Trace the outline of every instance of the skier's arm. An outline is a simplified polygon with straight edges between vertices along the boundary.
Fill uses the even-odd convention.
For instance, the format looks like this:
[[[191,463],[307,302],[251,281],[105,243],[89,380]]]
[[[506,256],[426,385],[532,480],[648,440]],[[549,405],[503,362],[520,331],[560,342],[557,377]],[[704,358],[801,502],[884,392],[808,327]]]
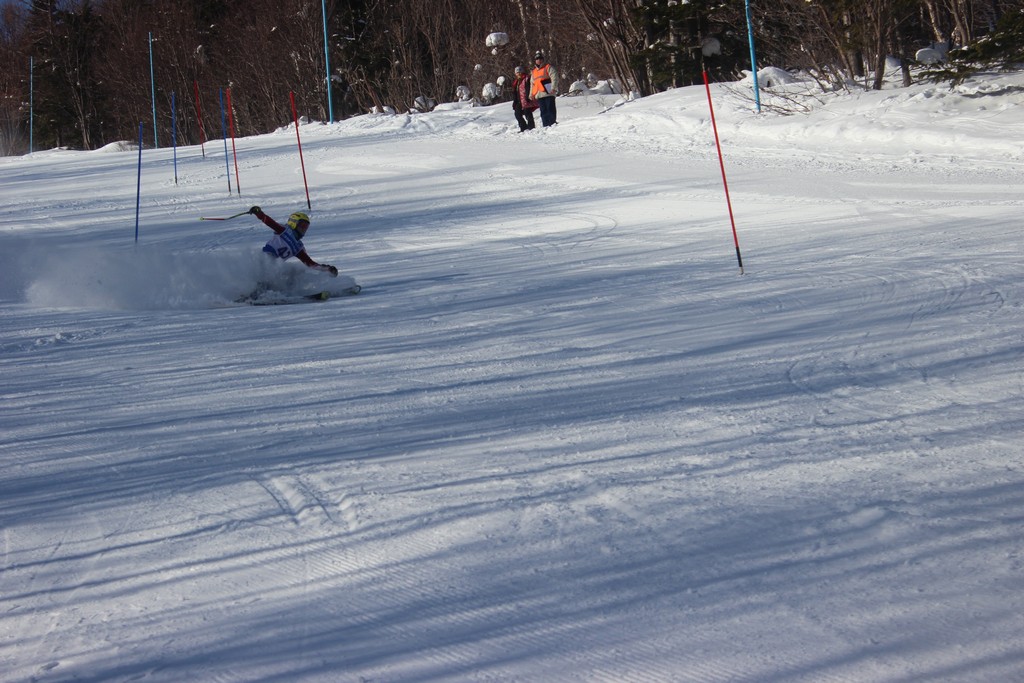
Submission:
[[[277,234],[280,234],[286,229],[276,222],[273,218],[266,214],[258,206],[254,206],[250,209],[249,213],[253,215],[270,228]]]
[[[332,277],[336,277],[338,273],[337,269],[333,266],[326,264],[319,264],[311,258],[304,249],[295,256],[303,263],[309,267],[320,271],[329,273]]]

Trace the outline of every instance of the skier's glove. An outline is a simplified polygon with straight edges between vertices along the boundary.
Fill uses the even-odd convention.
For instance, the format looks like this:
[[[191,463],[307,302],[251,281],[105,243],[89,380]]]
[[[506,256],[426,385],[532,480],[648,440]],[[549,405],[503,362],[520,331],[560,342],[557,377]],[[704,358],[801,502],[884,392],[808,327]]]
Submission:
[[[257,215],[263,212],[259,206],[253,206],[249,209],[248,213],[252,215]]]
[[[329,273],[333,277],[338,277],[338,269],[331,265],[325,264],[321,264],[321,271]]]

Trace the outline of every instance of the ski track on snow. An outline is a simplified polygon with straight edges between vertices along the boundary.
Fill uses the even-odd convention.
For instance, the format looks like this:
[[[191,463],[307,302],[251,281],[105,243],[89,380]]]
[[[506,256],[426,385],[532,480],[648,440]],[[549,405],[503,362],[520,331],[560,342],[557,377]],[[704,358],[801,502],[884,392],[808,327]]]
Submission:
[[[559,127],[517,135],[507,104],[422,116],[364,116],[330,126],[302,126],[315,223],[306,243],[315,259],[334,264],[365,289],[342,303],[259,308],[229,305],[264,276],[258,252],[270,231],[247,216],[225,223],[199,222],[259,205],[279,219],[306,203],[291,129],[238,141],[241,189],[217,145],[180,150],[177,186],[169,150],[146,150],[140,245],[132,244],[135,155],[54,152],[1,161],[0,211],[32,218],[33,231],[12,224],[34,267],[0,261],[3,558],[0,654],[11,680],[580,681],[1011,681],[1022,667],[1020,412],[1024,381],[1021,359],[1020,163],[1012,101],[920,85],[917,90],[845,95],[818,113],[752,116],[742,94],[723,95],[719,121],[745,269],[739,274],[702,87],[619,104],[612,99],[561,98]],[[282,281],[320,288],[304,270],[283,269]]]

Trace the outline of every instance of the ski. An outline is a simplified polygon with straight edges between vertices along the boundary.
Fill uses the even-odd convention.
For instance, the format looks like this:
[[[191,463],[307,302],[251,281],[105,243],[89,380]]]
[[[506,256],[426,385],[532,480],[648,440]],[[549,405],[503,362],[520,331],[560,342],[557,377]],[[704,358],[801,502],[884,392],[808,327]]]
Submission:
[[[286,296],[262,299],[257,297],[246,297],[236,302],[255,306],[278,305],[288,305],[301,303],[322,302],[327,301],[333,298],[357,295],[361,290],[361,285],[354,285],[345,289],[334,292],[327,290],[312,294],[304,295]]]

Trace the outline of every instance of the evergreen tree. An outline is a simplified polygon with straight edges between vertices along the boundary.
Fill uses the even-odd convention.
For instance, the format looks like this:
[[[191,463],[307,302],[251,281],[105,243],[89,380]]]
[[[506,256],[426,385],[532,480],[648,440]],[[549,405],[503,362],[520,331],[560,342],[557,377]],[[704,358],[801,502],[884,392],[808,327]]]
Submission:
[[[723,21],[727,15],[722,3],[717,0],[692,0],[686,3],[674,2],[642,3],[633,10],[636,23],[643,28],[644,46],[632,55],[631,62],[635,69],[645,71],[654,91],[702,83],[705,69],[717,79],[731,77],[738,70],[743,46],[735,32],[727,31]]]
[[[1007,71],[1019,69],[1024,65],[1024,10],[1019,9],[1005,14],[1001,17],[992,33],[977,40],[962,48],[951,51],[948,63],[945,67],[928,71],[926,76],[939,81],[948,81],[953,85],[958,85],[971,76],[983,70],[996,70]]]

